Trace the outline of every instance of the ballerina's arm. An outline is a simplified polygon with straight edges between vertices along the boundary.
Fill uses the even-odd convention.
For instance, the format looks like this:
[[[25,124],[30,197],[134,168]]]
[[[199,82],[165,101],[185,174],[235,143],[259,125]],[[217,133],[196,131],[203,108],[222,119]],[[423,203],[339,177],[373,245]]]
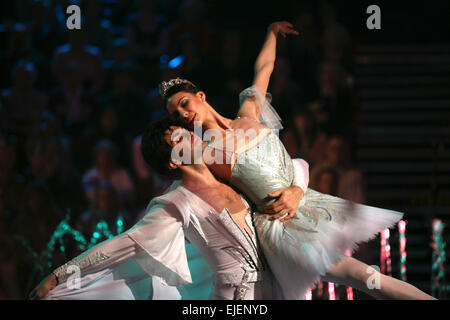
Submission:
[[[276,57],[276,38],[280,32],[284,38],[288,34],[298,35],[297,31],[293,29],[293,25],[286,21],[272,23],[268,28],[268,31],[262,48],[256,60],[254,68],[255,73],[254,77],[253,84],[262,94],[263,97],[266,94],[271,74],[273,70]],[[251,118],[259,121],[261,110],[258,104],[258,102],[255,96],[249,96],[241,106],[238,116]]]

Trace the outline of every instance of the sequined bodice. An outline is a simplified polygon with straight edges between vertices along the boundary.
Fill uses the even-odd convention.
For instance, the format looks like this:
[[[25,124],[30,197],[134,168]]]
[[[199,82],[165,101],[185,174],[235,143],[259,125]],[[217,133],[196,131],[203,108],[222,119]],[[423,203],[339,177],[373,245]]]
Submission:
[[[272,132],[271,132],[263,138],[260,143],[237,155],[236,161],[232,170],[232,174],[230,184],[238,188],[256,205],[258,210],[262,211],[265,204],[271,201],[267,198],[267,194],[283,188],[291,186],[294,178],[294,168],[290,157],[280,139]]]

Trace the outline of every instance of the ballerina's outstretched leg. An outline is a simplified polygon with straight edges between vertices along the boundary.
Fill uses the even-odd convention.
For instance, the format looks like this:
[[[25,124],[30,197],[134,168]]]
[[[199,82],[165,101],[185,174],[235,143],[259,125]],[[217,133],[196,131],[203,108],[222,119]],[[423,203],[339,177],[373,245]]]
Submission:
[[[377,299],[419,300],[438,300],[408,283],[395,278],[384,275],[368,265],[352,257],[345,257],[333,266],[321,280],[336,283],[341,285],[350,286],[366,293]],[[370,289],[367,281],[371,282],[375,277],[379,277],[379,286]]]

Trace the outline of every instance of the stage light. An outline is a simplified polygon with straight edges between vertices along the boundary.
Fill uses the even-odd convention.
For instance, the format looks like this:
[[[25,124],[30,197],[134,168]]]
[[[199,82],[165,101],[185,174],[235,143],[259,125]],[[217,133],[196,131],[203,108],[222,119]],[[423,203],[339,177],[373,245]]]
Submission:
[[[405,237],[406,226],[407,222],[404,220],[400,220],[398,223],[399,237],[399,241],[400,261],[400,275],[402,280],[405,281],[407,280],[406,273],[406,255],[407,257],[406,250],[406,235]]]
[[[171,69],[173,69],[177,67],[182,63],[183,63],[185,59],[184,56],[180,55],[181,56],[178,56],[169,61],[168,66]]]

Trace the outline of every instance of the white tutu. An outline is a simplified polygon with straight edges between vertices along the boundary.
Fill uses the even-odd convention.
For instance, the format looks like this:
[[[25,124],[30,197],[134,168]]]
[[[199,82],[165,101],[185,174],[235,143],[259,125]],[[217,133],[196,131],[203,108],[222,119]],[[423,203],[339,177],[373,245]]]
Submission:
[[[296,214],[301,214],[311,217],[312,224],[307,225],[300,219],[292,219],[283,224],[279,219],[272,221],[268,221],[269,215],[256,213],[254,219],[259,239],[269,264],[281,285],[286,299],[304,299],[304,295],[309,288],[313,288],[323,275],[344,256],[347,250],[355,251],[359,243],[371,240],[381,231],[392,226],[402,218],[403,213],[359,204],[336,197],[320,193],[308,188]]]

